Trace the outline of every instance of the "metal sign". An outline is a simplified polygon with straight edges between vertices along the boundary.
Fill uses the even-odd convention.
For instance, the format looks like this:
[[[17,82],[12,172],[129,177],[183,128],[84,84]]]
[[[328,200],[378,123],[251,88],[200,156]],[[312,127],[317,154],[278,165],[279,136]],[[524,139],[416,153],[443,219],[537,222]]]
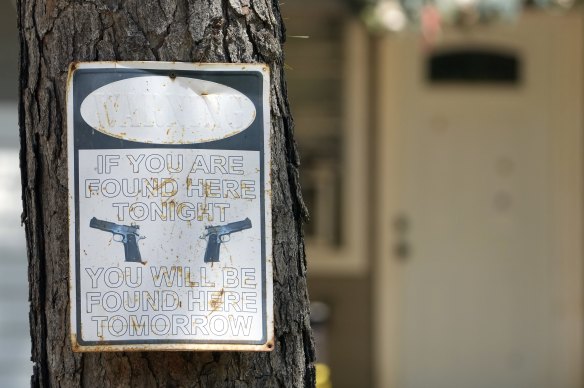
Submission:
[[[68,150],[69,162],[70,290],[72,344],[75,351],[165,350],[227,350],[268,351],[273,348],[273,309],[271,244],[269,70],[265,65],[197,64],[149,62],[99,62],[72,64],[67,89]]]

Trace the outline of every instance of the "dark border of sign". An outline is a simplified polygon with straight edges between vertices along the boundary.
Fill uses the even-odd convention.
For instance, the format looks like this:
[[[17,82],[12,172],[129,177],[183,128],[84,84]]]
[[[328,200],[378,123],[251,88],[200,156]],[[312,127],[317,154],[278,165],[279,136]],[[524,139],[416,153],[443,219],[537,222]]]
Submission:
[[[263,103],[265,99],[263,87],[264,76],[260,71],[226,70],[206,70],[148,69],[110,67],[112,68],[86,68],[76,69],[72,76],[74,128],[68,130],[68,136],[74,135],[75,218],[76,325],[76,341],[81,346],[114,346],[150,344],[206,344],[263,345],[267,343],[266,263],[265,176],[265,156],[264,141],[271,128],[264,128],[264,114]],[[260,151],[260,179],[261,193],[260,200],[261,222],[262,313],[262,339],[253,341],[213,340],[192,340],[170,339],[88,341],[82,340],[81,319],[80,258],[79,227],[79,149],[211,149]],[[154,75],[163,75],[170,76],[171,72],[175,76],[207,80],[232,87],[250,98],[256,109],[256,116],[251,126],[240,133],[227,139],[195,144],[158,144],[135,142],[111,137],[94,130],[82,118],[80,112],[80,104],[88,94],[102,86],[119,80]],[[83,130],[86,135],[103,142],[108,147],[81,147],[86,139],[80,139]],[[253,79],[252,86],[237,81],[242,76]],[[89,85],[79,85],[83,76],[89,79]]]

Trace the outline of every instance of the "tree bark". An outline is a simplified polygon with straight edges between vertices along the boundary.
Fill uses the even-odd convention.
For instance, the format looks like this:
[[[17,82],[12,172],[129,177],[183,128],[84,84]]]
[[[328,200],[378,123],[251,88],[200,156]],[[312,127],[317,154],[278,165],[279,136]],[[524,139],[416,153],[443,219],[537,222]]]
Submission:
[[[293,124],[288,105],[283,68],[283,46],[285,34],[278,2],[265,0],[99,0],[83,1],[61,0],[20,0],[18,4],[20,43],[20,111],[21,161],[25,228],[29,261],[30,317],[34,368],[31,386],[62,386],[209,387],[218,386],[241,387],[314,386],[313,349],[309,321],[305,258],[301,222],[306,213],[299,190],[298,177],[299,162],[293,137]],[[274,279],[275,351],[268,353],[222,352],[163,352],[72,353],[69,337],[67,166],[65,96],[68,65],[74,61],[95,61],[100,60],[146,60],[204,62],[265,62],[271,69],[273,243]]]

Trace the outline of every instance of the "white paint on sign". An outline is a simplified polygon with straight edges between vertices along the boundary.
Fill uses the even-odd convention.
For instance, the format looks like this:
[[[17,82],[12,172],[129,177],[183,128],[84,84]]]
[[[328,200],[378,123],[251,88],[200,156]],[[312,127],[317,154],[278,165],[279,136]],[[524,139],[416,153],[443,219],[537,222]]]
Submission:
[[[81,115],[90,126],[108,135],[142,142],[159,144],[198,143],[216,140],[235,135],[249,127],[255,118],[256,112],[252,101],[239,91],[219,83],[193,78],[153,75],[144,77],[130,78],[110,83],[90,93],[81,104]]]
[[[80,151],[79,182],[80,220],[105,219],[118,225],[135,226],[141,239],[136,239],[135,247],[140,254],[141,261],[129,261],[126,251],[130,242],[114,241],[115,229],[108,232],[91,226],[89,222],[80,223],[80,245],[83,249],[80,259],[81,274],[81,323],[88,341],[128,339],[149,335],[155,338],[202,339],[225,340],[245,336],[246,340],[262,340],[262,325],[254,324],[262,321],[261,246],[260,234],[255,232],[261,226],[261,212],[259,206],[259,151],[179,150],[149,149],[147,154],[142,150],[86,150]],[[206,227],[236,222],[248,218],[252,228],[231,232],[230,240],[220,243],[218,261],[211,263],[204,263],[204,253],[212,242],[206,236]]]

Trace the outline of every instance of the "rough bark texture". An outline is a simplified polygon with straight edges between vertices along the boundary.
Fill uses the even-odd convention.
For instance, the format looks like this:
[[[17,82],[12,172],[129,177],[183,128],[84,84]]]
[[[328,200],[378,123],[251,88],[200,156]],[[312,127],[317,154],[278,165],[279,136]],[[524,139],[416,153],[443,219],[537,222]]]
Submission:
[[[300,218],[306,214],[298,187],[298,159],[293,138],[293,125],[288,106],[284,76],[282,46],[285,34],[277,0],[95,0],[81,1],[59,0],[20,0],[18,4],[20,40],[20,105],[21,159],[24,210],[23,219],[27,233],[31,311],[32,359],[34,363],[33,386],[64,386],[206,387],[221,386],[237,387],[314,386],[313,349],[310,331],[306,285],[306,266]],[[94,61],[99,60],[150,60],[206,62],[265,62],[271,66],[271,101],[273,144],[273,241],[276,350],[270,353],[171,352],[107,353],[78,354],[72,353],[69,337],[67,171],[65,93],[68,65],[73,61]]]

